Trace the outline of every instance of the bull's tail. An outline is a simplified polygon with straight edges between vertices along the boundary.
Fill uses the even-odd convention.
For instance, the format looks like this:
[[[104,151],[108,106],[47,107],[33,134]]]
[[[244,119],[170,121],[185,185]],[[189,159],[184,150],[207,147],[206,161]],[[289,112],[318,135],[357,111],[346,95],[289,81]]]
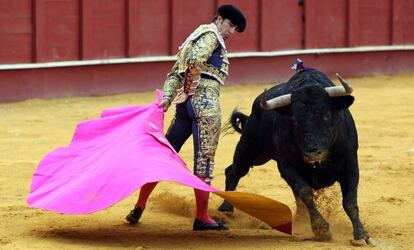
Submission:
[[[236,109],[234,109],[230,118],[230,121],[232,126],[238,133],[242,133],[242,132],[249,117]]]
[[[243,133],[242,132],[249,117],[241,112],[236,108],[235,108],[232,113],[231,116],[226,122],[223,128],[222,129],[223,135],[231,134],[233,129],[239,133]]]

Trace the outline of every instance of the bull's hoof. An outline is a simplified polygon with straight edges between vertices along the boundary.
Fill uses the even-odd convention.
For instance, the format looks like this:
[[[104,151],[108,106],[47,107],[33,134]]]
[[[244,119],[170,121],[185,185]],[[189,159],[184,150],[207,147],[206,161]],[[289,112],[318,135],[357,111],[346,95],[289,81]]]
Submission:
[[[224,201],[220,207],[218,209],[219,211],[224,212],[231,212],[231,214],[234,210],[233,204],[232,206],[229,202],[225,201]]]
[[[375,242],[372,238],[368,237],[367,239],[362,239],[356,240],[354,239],[350,241],[351,245],[354,246],[367,246],[374,247],[376,246]]]
[[[312,230],[315,235],[315,238],[320,241],[328,241],[332,240],[332,235],[329,228],[329,224],[327,222],[322,219],[316,221],[318,221],[318,223],[314,222],[310,224],[312,224]]]
[[[331,241],[332,239],[332,235],[330,231],[326,231],[328,232],[322,232],[315,234],[315,239],[318,241]]]
[[[375,241],[371,238],[369,237],[365,240],[366,242],[369,246],[373,247],[377,246],[376,245]]]

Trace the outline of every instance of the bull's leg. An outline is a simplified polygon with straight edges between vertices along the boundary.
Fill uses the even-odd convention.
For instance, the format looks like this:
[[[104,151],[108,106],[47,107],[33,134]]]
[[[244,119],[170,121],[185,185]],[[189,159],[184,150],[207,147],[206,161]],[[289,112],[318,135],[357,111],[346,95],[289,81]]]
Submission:
[[[241,171],[233,170],[233,167],[238,169],[237,165],[236,168],[233,164],[226,168],[225,173],[226,177],[225,186],[225,190],[228,191],[234,191],[236,188],[240,179],[241,178],[246,175],[249,170],[249,167],[242,169],[245,171]],[[234,208],[232,204],[225,200],[223,202],[218,209],[219,211],[224,212],[233,212]]]
[[[357,245],[365,243],[373,247],[375,244],[374,242],[365,229],[364,229],[359,216],[359,211],[357,203],[357,190],[359,179],[358,168],[358,164],[354,162],[355,166],[348,169],[352,172],[347,173],[345,180],[340,180],[340,184],[343,198],[342,204],[345,211],[352,223],[353,227],[353,232],[354,240],[352,243]]]
[[[312,230],[315,235],[317,240],[331,240],[332,236],[330,231],[328,222],[326,221],[317,209],[313,199],[313,191],[311,187],[303,180],[294,168],[295,167],[280,164],[278,165],[281,175],[287,182],[294,192],[300,199],[305,205],[308,211],[311,222],[311,226]]]
[[[226,177],[225,190],[227,191],[231,191],[235,190],[238,184],[239,180],[247,174],[251,166],[255,166],[262,165],[269,161],[271,159],[264,156],[258,156],[258,154],[254,154],[254,156],[251,151],[248,155],[242,155],[244,156],[240,159],[235,160],[235,163],[226,168],[225,173]]]
[[[247,174],[250,168],[251,164],[247,163],[248,164],[244,163],[245,164],[233,164],[226,168],[225,173],[226,177],[225,186],[225,190],[228,191],[234,191],[236,188],[240,179]],[[234,210],[234,206],[227,201],[225,199],[222,204],[218,209],[219,211],[226,212],[233,212]]]
[[[251,148],[248,142],[242,138],[237,145],[235,153],[233,160],[233,164],[226,168],[225,173],[226,177],[225,186],[225,191],[234,191],[238,184],[240,179],[247,174],[251,166],[255,165],[259,165],[263,164],[269,160],[269,158],[259,157],[259,154],[257,148]],[[233,212],[234,208],[228,201],[224,201],[218,210],[224,212]]]
[[[296,206],[295,220],[298,221],[307,221],[309,218],[306,206],[305,205],[300,198],[295,192],[293,192],[294,194]]]

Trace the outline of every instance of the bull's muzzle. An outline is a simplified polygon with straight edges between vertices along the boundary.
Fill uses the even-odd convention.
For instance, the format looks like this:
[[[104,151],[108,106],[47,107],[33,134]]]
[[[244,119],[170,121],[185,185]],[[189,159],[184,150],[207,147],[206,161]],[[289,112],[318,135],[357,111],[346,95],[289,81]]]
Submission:
[[[318,163],[320,164],[327,159],[328,151],[323,149],[318,149],[316,150],[312,150],[304,153],[303,156],[304,162],[308,164],[313,164]]]

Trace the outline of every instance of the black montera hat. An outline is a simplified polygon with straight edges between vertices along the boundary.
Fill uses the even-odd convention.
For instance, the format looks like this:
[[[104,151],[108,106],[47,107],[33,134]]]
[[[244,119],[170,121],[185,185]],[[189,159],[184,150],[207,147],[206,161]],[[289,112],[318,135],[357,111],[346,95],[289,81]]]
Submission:
[[[237,31],[241,33],[245,30],[246,24],[246,19],[240,10],[236,7],[230,4],[227,4],[220,6],[217,11],[220,16],[225,19],[229,19],[233,24],[237,26]]]

